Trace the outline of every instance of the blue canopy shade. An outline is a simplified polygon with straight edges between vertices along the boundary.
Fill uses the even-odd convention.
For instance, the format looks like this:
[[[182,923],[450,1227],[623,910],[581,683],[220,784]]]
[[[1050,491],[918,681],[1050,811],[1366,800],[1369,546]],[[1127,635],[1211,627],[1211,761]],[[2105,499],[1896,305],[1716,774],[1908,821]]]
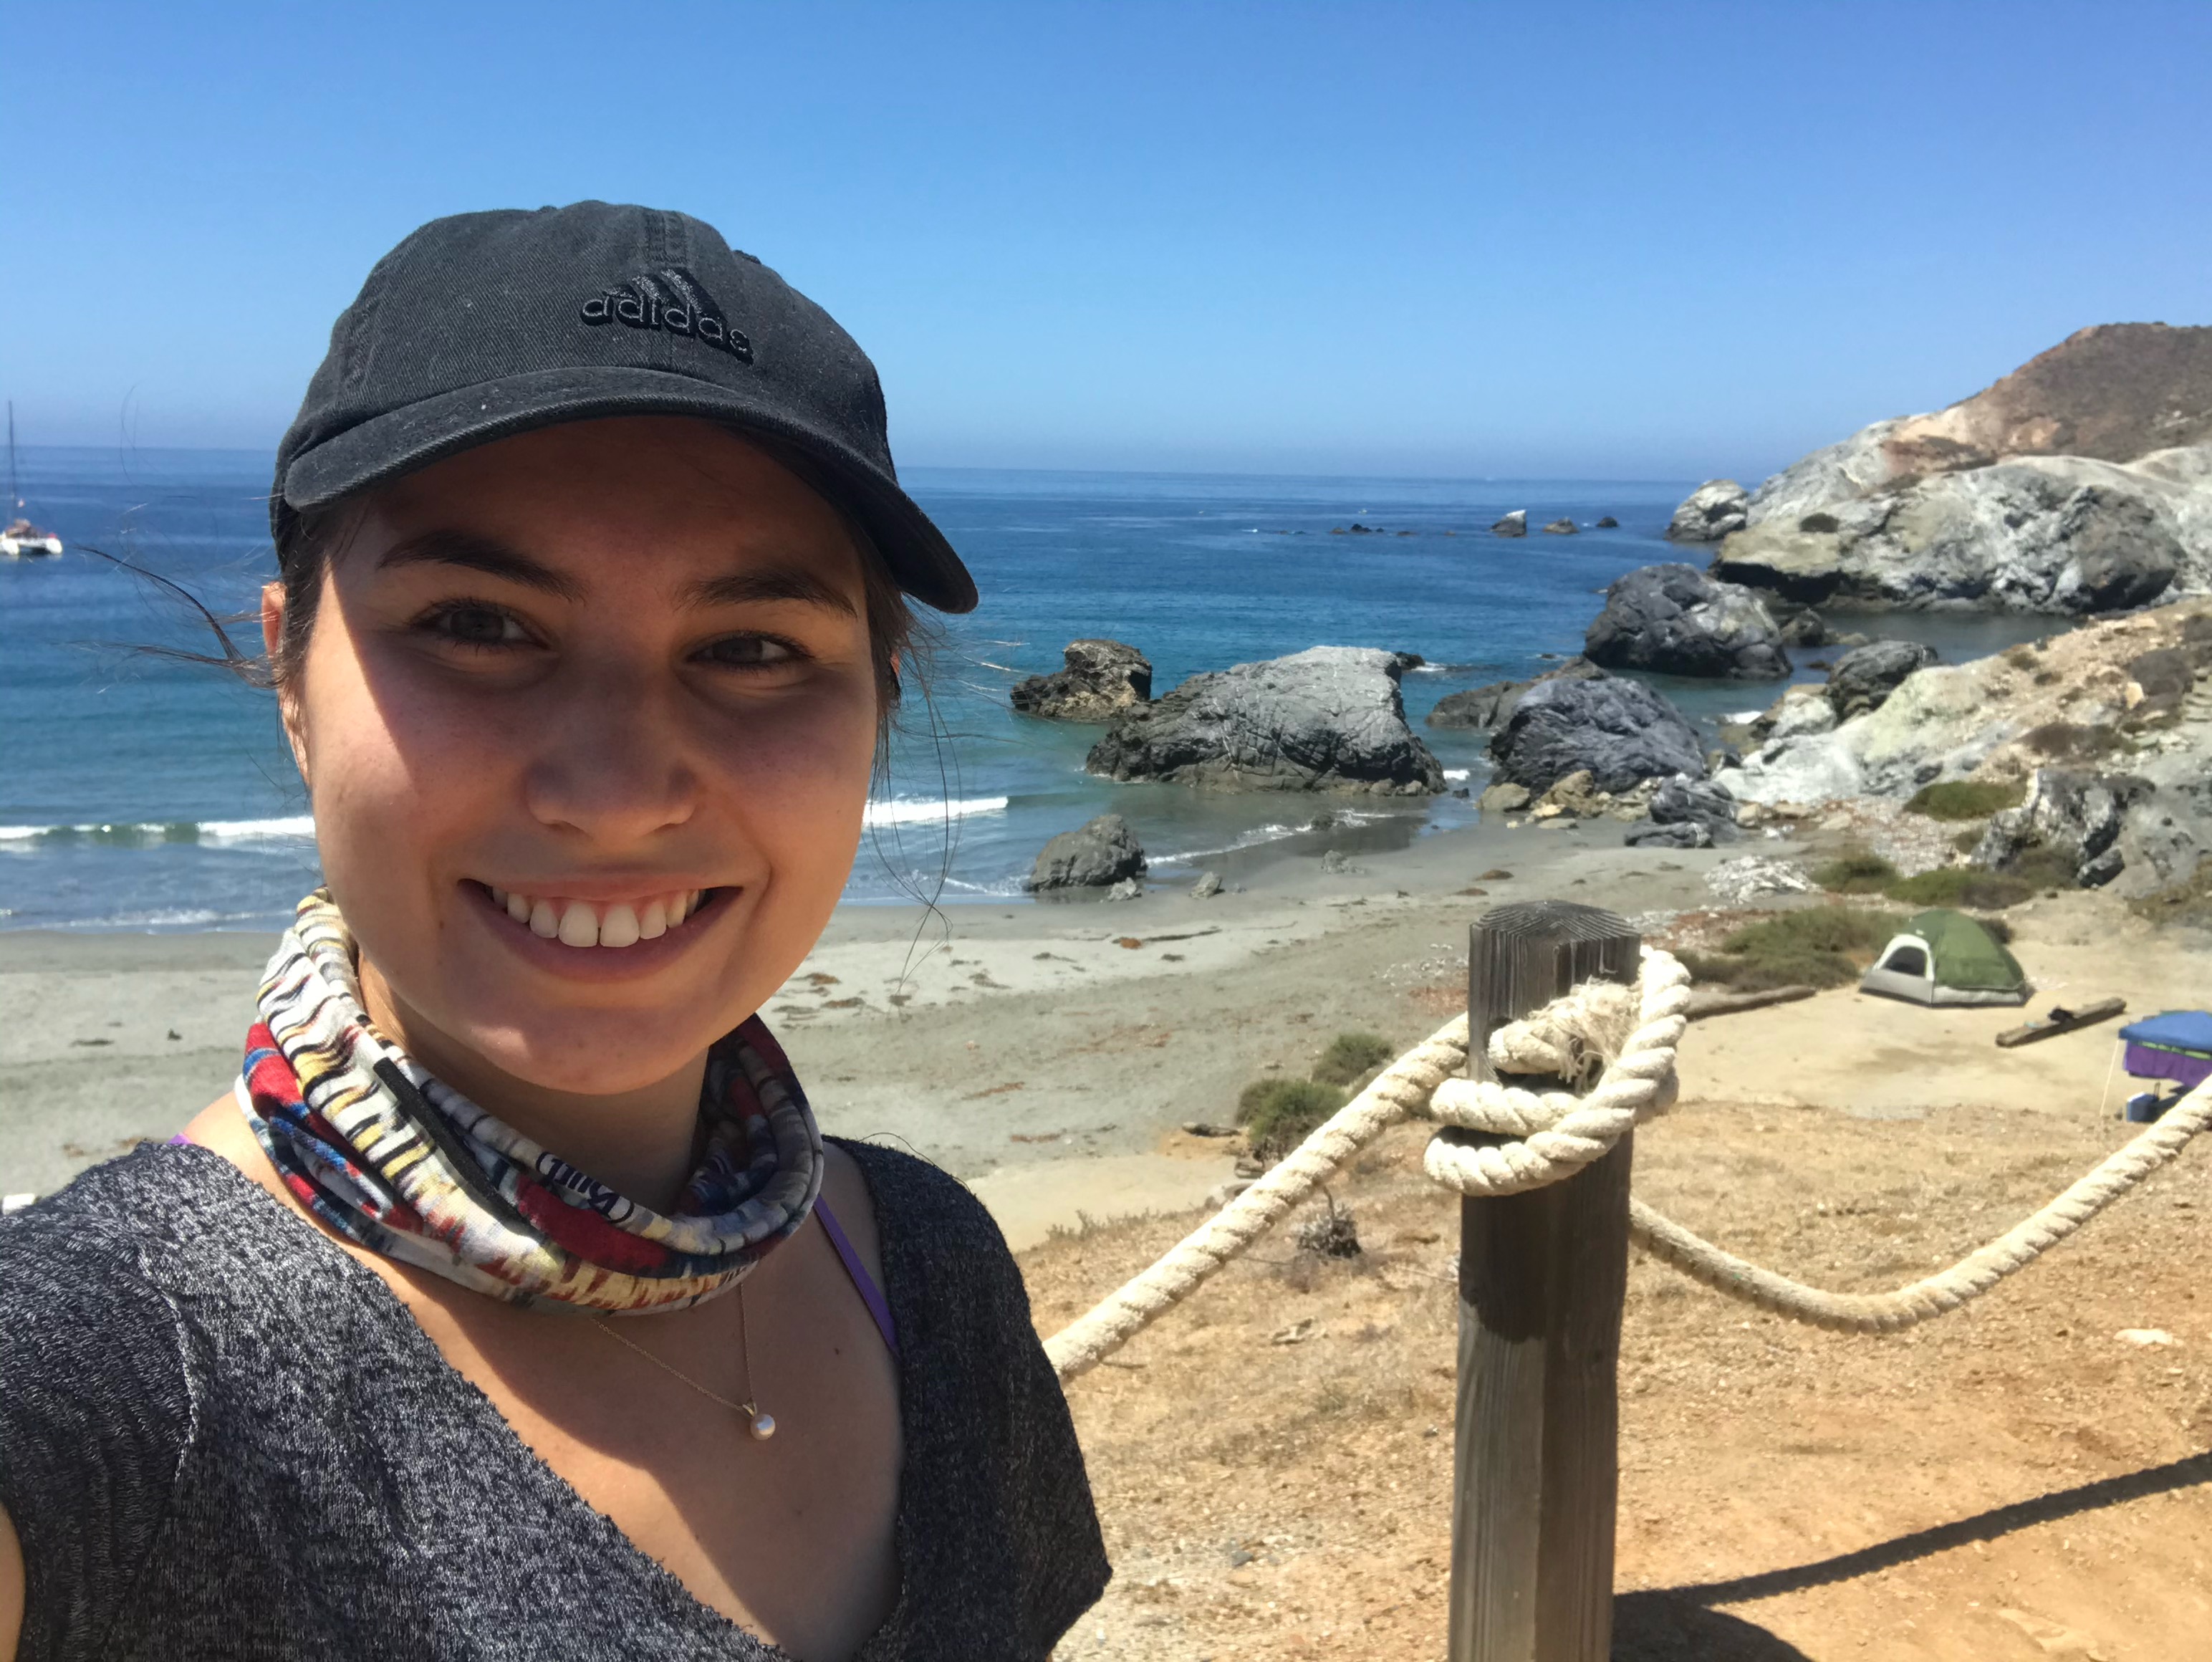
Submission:
[[[2126,1044],[2123,1066],[2135,1077],[2170,1080],[2191,1087],[2212,1076],[2212,1014],[2197,1011],[2165,1012],[2122,1028],[2118,1036]]]

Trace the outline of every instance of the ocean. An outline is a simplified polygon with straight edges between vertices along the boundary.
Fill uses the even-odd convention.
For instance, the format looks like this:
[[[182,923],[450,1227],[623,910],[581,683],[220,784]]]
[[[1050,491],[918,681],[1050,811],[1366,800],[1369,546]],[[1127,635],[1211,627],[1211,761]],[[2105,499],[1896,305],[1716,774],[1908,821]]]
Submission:
[[[1694,483],[1382,479],[912,469],[906,484],[967,559],[985,599],[976,612],[944,621],[918,697],[909,692],[847,901],[1022,902],[1021,880],[1046,839],[1110,809],[1131,821],[1160,881],[1187,880],[1209,867],[1231,879],[1273,859],[1394,847],[1469,820],[1487,772],[1482,735],[1420,729],[1421,716],[1449,691],[1527,675],[1577,651],[1606,584],[1637,565],[1703,554],[1664,541],[1666,519]],[[264,519],[270,460],[252,452],[24,449],[21,484],[34,517],[70,545],[63,560],[0,565],[0,928],[170,930],[276,928],[318,876],[307,804],[279,734],[273,699],[216,668],[164,660],[145,648],[211,650],[212,637],[180,601],[87,550],[98,550],[179,585],[218,614],[246,609],[275,568]],[[1015,715],[1006,693],[1018,678],[1059,668],[1066,642],[1091,635],[1129,642],[1153,662],[1156,696],[1190,674],[1326,644],[1388,647],[1425,660],[1403,683],[1407,715],[1468,796],[1407,805],[1111,783],[1081,770],[1097,730]],[[1927,640],[1954,661],[2048,632],[2050,619],[1885,617],[1881,630]],[[1771,701],[1775,686],[1654,680],[1701,723]],[[1571,516],[1579,534],[1494,539],[1488,526],[1516,508],[1535,526]]]

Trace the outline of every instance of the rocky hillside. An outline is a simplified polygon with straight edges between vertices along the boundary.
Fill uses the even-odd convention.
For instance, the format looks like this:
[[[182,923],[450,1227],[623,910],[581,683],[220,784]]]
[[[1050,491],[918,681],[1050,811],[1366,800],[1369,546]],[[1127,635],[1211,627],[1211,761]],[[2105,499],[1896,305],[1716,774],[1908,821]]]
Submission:
[[[1814,453],[1764,483],[1747,501],[1748,522],[1801,515],[1835,502],[1936,474],[1977,469],[2019,457],[2075,456],[2124,465],[2160,451],[2212,443],[2212,327],[2172,327],[2161,324],[2118,324],[2087,327],[1982,391],[1940,411],[1878,422],[1841,442]]]
[[[1870,607],[1981,609],[2079,615],[2130,608],[2170,594],[2212,590],[2212,328],[2130,323],[2085,329],[1981,392],[1940,412],[1884,420],[1802,459],[1747,493],[1725,481],[1708,482],[1678,512],[1669,533],[1680,540],[1721,540],[1716,575],[1804,600]]]
[[[1906,797],[1929,784],[1967,781],[2016,787],[2036,824],[2013,839],[2049,843],[2063,830],[2076,842],[2102,840],[2075,863],[2116,848],[2120,853],[2098,870],[2100,883],[2124,875],[2120,893],[2148,893],[2186,880],[2212,846],[2212,601],[2194,600],[2087,625],[2038,644],[1959,666],[1930,665],[1911,671],[1873,711],[1839,720],[1836,701],[1796,688],[1772,712],[1763,745],[1714,778],[1740,802],[1817,804],[1862,796]],[[2098,798],[2103,825],[2057,827],[2057,819],[2081,820],[2086,798]],[[1991,845],[1984,863],[2003,863],[2020,849]]]

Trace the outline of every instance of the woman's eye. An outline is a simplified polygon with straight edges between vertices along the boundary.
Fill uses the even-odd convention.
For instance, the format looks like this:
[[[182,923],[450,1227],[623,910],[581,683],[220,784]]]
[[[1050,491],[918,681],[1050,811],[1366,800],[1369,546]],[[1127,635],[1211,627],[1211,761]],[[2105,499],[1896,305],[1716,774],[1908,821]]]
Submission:
[[[800,654],[788,644],[765,636],[748,635],[726,637],[703,648],[698,656],[708,662],[721,667],[749,668],[781,666],[796,661]]]
[[[531,637],[517,619],[508,613],[489,606],[460,605],[441,608],[425,621],[429,631],[441,639],[459,644],[473,647],[493,647],[527,643]]]

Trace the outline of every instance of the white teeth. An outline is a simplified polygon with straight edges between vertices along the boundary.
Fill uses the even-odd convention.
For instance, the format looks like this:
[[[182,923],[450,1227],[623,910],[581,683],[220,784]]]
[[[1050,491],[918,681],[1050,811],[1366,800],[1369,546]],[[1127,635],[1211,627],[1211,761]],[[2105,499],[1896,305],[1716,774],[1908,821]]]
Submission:
[[[618,949],[661,937],[697,911],[708,891],[685,891],[654,897],[641,904],[624,902],[607,905],[603,911],[587,901],[541,899],[486,886],[496,904],[543,939],[557,939],[570,947],[606,947]]]

